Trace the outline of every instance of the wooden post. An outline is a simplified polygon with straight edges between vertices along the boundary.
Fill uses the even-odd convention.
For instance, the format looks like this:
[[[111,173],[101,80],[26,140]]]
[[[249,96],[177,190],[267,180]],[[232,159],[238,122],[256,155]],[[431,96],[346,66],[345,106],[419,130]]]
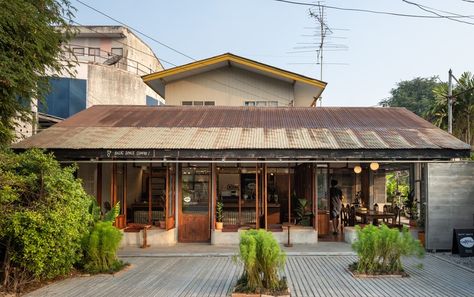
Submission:
[[[258,169],[259,167],[257,162],[256,164],[256,176],[255,189],[256,207],[256,229],[259,229],[259,194],[259,186],[258,188],[259,182],[258,173]]]
[[[152,163],[150,162],[149,178],[148,183],[148,190],[149,188],[148,195],[148,224],[151,225],[152,225],[152,186]]]
[[[170,170],[169,165],[166,165],[165,184],[165,205],[163,205],[164,216],[165,226],[165,230],[169,230],[168,214],[169,208],[168,210],[169,200],[169,186]]]
[[[264,176],[263,183],[264,183],[263,188],[264,204],[265,230],[269,229],[268,228],[268,197],[267,188],[268,178],[267,169],[267,165],[265,162],[264,169],[264,173],[263,171]]]
[[[123,206],[123,211],[125,223],[125,228],[127,225],[127,165],[128,167],[127,163],[124,163],[123,166],[123,203],[122,208]]]
[[[97,202],[100,210],[101,208],[102,210],[102,163],[98,163],[97,166]]]
[[[315,164],[312,164],[311,167],[311,184],[313,205],[312,209],[313,215],[313,226],[314,230],[317,230],[317,199],[316,180],[316,175]]]
[[[288,223],[291,224],[291,176],[290,163],[288,163]]]
[[[212,201],[211,205],[212,213],[211,219],[212,217],[211,223],[212,225],[210,229],[215,230],[216,221],[216,217],[217,191],[217,179],[216,164],[212,162],[211,169],[211,173],[212,181],[211,179],[212,189]]]
[[[239,167],[239,186],[238,209],[238,226],[240,227],[242,224],[241,211],[242,213],[242,179],[240,174],[241,172]]]
[[[117,201],[116,190],[116,186],[117,168],[117,164],[115,163],[113,163],[112,168],[111,187],[111,207],[113,208],[115,205]]]

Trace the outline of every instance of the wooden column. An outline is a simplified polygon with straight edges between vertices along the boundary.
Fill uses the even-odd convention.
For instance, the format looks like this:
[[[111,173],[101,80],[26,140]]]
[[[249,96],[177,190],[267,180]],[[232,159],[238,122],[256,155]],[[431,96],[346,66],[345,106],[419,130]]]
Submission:
[[[123,210],[124,218],[125,228],[127,224],[127,165],[128,167],[127,163],[124,163],[123,166],[123,206],[122,204]]]
[[[269,229],[268,228],[268,184],[267,186],[268,180],[268,176],[267,171],[268,167],[266,162],[263,168],[264,179],[263,180],[263,201],[264,213],[263,211],[265,218],[265,230]]]
[[[212,200],[211,207],[212,211],[211,230],[215,230],[217,201],[217,172],[216,164],[212,162],[211,169],[211,176],[212,178],[211,182],[212,186]]]
[[[241,171],[239,167],[239,186],[238,209],[238,226],[240,227],[242,224],[242,219],[241,215],[242,211],[242,182]]]
[[[111,186],[111,207],[113,208],[115,205],[117,201],[116,190],[116,186],[117,168],[117,164],[115,163],[113,163],[112,167]]]
[[[97,203],[99,207],[99,209],[102,209],[102,163],[98,163],[97,166],[97,189],[96,187],[97,195]]]
[[[150,161],[149,168],[150,166],[149,171],[148,190],[148,224],[151,225],[152,225],[152,185],[152,164]]]
[[[256,229],[259,229],[259,193],[259,189],[258,185],[259,185],[258,171],[259,167],[257,162],[256,165],[256,180],[255,184],[256,184],[255,188],[256,194],[255,192],[256,202]]]
[[[291,176],[290,163],[288,163],[288,223],[291,224]]]
[[[169,193],[169,188],[170,170],[169,165],[166,165],[165,184],[165,205],[163,206],[164,216],[165,226],[165,230],[169,230],[169,223],[168,216],[169,208],[168,210],[169,204],[169,198],[170,200]]]
[[[313,207],[312,206],[313,218],[313,227],[316,231],[317,229],[317,213],[318,209],[317,202],[317,198],[316,179],[316,175],[315,164],[312,164],[311,167],[311,183]]]

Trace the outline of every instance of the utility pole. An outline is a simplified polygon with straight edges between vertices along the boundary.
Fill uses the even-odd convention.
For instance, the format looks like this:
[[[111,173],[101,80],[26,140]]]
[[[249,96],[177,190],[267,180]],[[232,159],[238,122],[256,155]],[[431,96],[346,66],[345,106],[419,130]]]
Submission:
[[[448,82],[448,131],[451,135],[452,133],[452,126],[453,122],[452,115],[453,117],[452,108],[453,103],[452,96],[452,71],[453,70],[449,69],[448,74],[449,75]]]

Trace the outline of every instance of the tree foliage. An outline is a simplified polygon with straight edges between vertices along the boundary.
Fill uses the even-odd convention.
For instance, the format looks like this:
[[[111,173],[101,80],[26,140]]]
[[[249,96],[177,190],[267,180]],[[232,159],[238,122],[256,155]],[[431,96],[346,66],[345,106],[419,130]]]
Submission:
[[[51,154],[46,154],[39,150],[30,150],[18,155],[11,152],[0,151],[0,230],[0,248],[6,256],[2,269],[3,287],[8,291],[18,292],[23,285],[33,280],[49,279],[68,273],[76,262],[82,258],[81,241],[92,222],[92,217],[88,210],[93,199],[86,194],[80,181],[74,177],[75,166],[62,168]]]
[[[391,97],[380,102],[379,104],[394,107],[404,107],[408,109],[421,117],[425,117],[430,108],[435,102],[436,98],[433,92],[434,88],[440,84],[437,80],[436,76],[428,78],[423,78],[419,77],[411,80],[402,81],[398,83],[396,88],[394,88],[390,91]]]
[[[412,80],[403,81],[397,84],[397,87],[391,90],[391,97],[378,103],[378,104],[394,107],[404,107],[429,121],[435,125],[445,130],[448,128],[448,87],[447,83],[438,82],[436,76],[428,78],[416,78]],[[467,143],[474,145],[473,128],[474,130],[474,76],[469,72],[465,72],[459,77],[459,81],[454,84],[452,93],[454,97],[453,110],[453,135]]]
[[[459,82],[455,84],[452,91],[453,97],[453,135],[469,144],[474,145],[474,139],[473,135],[474,125],[474,76],[469,72],[463,72],[459,78]],[[448,109],[447,105],[448,91],[448,85],[444,83],[434,88],[432,92],[436,95],[436,100],[428,112],[427,115],[435,125],[446,130],[448,127]]]
[[[31,114],[30,109],[34,98],[39,99],[43,98],[48,89],[48,76],[52,73],[60,73],[68,70],[72,64],[60,58],[64,55],[61,45],[64,41],[69,40],[73,32],[67,21],[73,16],[73,9],[69,0],[0,0],[0,132],[0,145],[4,146],[9,144],[14,138],[13,130],[19,120],[29,120]]]

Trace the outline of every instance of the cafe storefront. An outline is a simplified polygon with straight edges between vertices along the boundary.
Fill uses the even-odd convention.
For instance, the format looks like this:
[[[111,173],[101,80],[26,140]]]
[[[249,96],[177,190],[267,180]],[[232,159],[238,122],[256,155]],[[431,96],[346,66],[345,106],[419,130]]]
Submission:
[[[331,180],[336,179],[344,195],[343,205],[360,204],[371,209],[377,202],[381,207],[385,200],[385,172],[401,169],[410,172],[418,202],[423,199],[423,174],[426,163],[467,157],[471,147],[404,109],[398,108],[301,108],[287,107],[267,108],[247,107],[113,106],[94,106],[14,146],[18,149],[38,147],[52,151],[63,163],[76,162],[79,166],[78,175],[83,181],[85,189],[94,196],[104,212],[120,201],[121,213],[115,225],[125,231],[123,245],[141,245],[144,225],[147,229],[148,245],[172,245],[178,242],[208,242],[214,244],[233,244],[238,242],[238,231],[254,228],[262,228],[272,231],[280,242],[287,242],[290,227],[292,243],[317,243],[319,239],[332,232],[329,222],[329,189]],[[216,230],[216,222],[222,217],[223,230]]]

